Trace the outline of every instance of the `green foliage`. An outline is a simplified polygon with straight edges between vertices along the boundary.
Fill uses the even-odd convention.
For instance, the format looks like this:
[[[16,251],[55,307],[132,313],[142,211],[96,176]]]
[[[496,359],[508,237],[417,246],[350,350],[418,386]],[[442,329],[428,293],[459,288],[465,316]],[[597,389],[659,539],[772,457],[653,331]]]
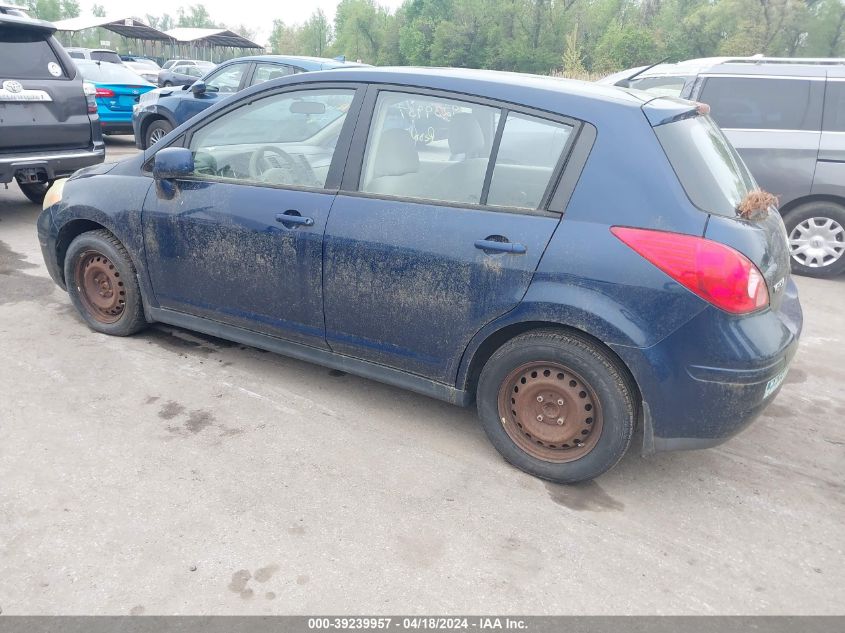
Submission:
[[[373,0],[339,0],[333,24],[319,8],[302,24],[285,23],[281,17],[274,20],[268,47],[275,53],[333,57],[340,55],[372,64],[473,67],[540,73],[560,72],[569,76],[583,76],[653,63],[665,57],[675,60],[709,56],[765,54],[779,56],[845,56],[845,0],[407,0],[393,13]],[[203,3],[176,8],[176,15],[146,16],[147,23],[163,31],[178,27],[225,27],[214,22]],[[17,0],[26,3],[34,16],[56,21],[80,14],[78,0]],[[230,28],[253,40],[256,33],[243,25]],[[95,3],[91,10],[99,16],[104,6]]]

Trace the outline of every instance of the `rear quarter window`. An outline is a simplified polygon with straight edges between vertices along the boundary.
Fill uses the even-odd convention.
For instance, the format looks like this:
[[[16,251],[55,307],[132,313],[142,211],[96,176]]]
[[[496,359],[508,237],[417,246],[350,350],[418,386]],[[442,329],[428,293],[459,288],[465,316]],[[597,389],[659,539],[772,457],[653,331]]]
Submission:
[[[0,27],[0,67],[4,79],[47,79],[66,78],[67,76],[49,41],[49,36],[39,32],[16,28]]]
[[[756,188],[756,183],[739,155],[721,131],[708,116],[698,116],[654,127],[657,136],[677,176],[691,202],[700,209],[707,212],[734,218],[738,206],[748,192]]]
[[[711,115],[718,125],[724,128],[745,129],[819,130],[821,121],[821,92],[822,82],[799,79],[740,77],[711,77],[706,79],[698,100],[711,106]]]
[[[845,79],[836,81],[829,80],[827,84],[825,102],[825,108],[823,126],[823,131],[828,131],[845,132]]]

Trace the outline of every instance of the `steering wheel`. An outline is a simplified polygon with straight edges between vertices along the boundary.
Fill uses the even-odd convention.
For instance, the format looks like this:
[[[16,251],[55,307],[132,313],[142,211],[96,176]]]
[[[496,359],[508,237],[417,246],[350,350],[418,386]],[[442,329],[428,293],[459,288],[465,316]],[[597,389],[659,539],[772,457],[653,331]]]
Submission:
[[[267,145],[259,148],[250,156],[249,167],[249,175],[256,180],[264,180],[264,174],[271,169],[283,169],[286,173],[285,184],[316,186],[320,185],[309,163],[303,161],[298,161],[285,151],[275,146]]]

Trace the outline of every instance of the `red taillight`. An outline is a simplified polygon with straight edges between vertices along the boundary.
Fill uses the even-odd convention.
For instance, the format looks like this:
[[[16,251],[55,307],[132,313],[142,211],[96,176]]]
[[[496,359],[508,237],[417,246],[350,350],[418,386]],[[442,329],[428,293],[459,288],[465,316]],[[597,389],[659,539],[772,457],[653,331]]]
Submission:
[[[106,88],[96,87],[96,97],[115,97],[115,93],[111,90]]]
[[[698,237],[661,231],[620,227],[611,227],[612,233],[623,242],[650,262],[688,289],[712,304],[726,311],[737,314],[752,312],[768,305],[769,297],[765,280],[757,268],[747,257],[730,247],[720,243]]]

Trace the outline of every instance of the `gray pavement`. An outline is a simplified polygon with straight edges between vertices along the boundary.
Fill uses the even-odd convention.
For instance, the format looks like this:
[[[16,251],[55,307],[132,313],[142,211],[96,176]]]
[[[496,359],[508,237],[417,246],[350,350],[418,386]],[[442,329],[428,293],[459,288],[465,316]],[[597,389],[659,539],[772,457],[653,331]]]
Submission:
[[[611,472],[591,484],[568,488],[547,484],[508,467],[487,442],[473,413],[385,385],[169,327],[157,326],[128,339],[112,338],[91,332],[75,314],[68,299],[47,277],[33,228],[38,211],[12,186],[0,194],[0,604],[3,614],[561,613],[576,614],[832,614],[845,612],[845,484],[845,349],[845,280],[798,280],[807,319],[802,345],[781,395],[753,427],[718,449],[641,458],[635,449]],[[129,137],[108,140],[110,157],[133,153]]]

